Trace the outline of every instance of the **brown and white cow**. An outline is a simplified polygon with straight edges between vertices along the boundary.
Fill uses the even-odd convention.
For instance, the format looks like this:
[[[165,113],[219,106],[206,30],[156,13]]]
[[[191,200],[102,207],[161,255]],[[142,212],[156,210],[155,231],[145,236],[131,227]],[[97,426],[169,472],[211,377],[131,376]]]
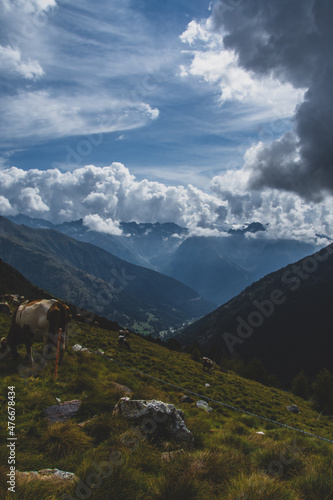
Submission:
[[[210,359],[206,357],[203,357],[202,360],[203,365],[203,369],[209,371],[207,372],[211,372],[213,370],[214,366],[214,362]]]
[[[33,341],[42,334],[44,345],[50,346],[49,348],[56,346],[60,328],[62,330],[60,358],[61,361],[67,344],[68,328],[71,317],[69,307],[55,299],[42,299],[23,303],[16,309],[10,329],[6,338],[2,338],[0,342],[0,359],[8,357],[11,353],[14,359],[18,358],[17,346],[20,344],[25,344],[27,351],[27,357],[30,362],[33,362],[31,349]]]

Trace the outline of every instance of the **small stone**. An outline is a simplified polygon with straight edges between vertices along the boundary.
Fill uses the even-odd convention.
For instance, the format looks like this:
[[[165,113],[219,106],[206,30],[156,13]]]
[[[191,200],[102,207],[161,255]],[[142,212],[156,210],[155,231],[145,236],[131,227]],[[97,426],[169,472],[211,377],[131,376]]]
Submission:
[[[291,406],[287,406],[287,409],[292,412],[295,413],[299,413],[300,411],[298,407],[296,406],[298,405],[289,405]]]
[[[161,456],[162,461],[169,462],[173,461],[179,455],[184,453],[184,450],[182,449],[174,451],[161,453],[163,454]]]
[[[72,348],[73,351],[76,352],[77,352],[82,350],[82,345],[78,344],[75,344]]]
[[[195,401],[192,398],[186,395],[185,395],[181,397],[180,402],[183,403],[192,403]]]
[[[37,471],[23,471],[25,472],[16,471],[16,477],[19,479],[24,479],[24,478],[43,481],[59,480],[64,481],[73,481],[78,480],[74,473],[60,470],[58,469],[52,469],[46,468],[48,469],[44,469]]]
[[[67,420],[73,416],[77,413],[81,404],[81,400],[74,400],[70,401],[67,401],[63,403],[59,403],[58,405],[54,405],[47,408],[44,411],[51,423],[59,422],[63,422]]]
[[[208,403],[202,400],[200,400],[196,402],[196,406],[199,408],[204,410],[209,413],[213,411],[213,409],[207,404]]]

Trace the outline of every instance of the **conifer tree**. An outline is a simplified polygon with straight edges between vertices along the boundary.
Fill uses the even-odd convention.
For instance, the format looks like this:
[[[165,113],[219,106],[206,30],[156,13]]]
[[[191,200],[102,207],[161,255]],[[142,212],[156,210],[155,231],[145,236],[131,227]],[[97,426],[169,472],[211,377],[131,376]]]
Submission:
[[[333,375],[328,369],[324,369],[318,373],[313,384],[313,398],[317,408],[323,411],[328,414],[333,414]]]
[[[308,399],[310,390],[309,386],[309,382],[304,370],[301,370],[295,377],[292,382],[292,391],[295,395],[300,397],[304,399]]]

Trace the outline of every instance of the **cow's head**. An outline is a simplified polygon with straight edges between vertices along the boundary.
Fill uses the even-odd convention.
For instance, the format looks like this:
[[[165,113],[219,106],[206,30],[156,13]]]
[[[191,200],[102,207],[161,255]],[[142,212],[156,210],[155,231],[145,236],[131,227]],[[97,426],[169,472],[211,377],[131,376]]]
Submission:
[[[10,346],[9,346],[6,338],[2,338],[0,341],[0,360],[7,358],[11,354],[11,350]]]

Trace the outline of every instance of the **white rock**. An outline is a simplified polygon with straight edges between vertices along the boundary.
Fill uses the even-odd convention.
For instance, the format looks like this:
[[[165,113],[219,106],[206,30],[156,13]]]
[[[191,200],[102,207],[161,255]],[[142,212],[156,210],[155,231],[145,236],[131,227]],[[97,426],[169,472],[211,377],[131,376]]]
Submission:
[[[78,344],[75,344],[72,348],[73,351],[76,352],[82,350],[82,345]]]
[[[206,401],[200,400],[196,402],[196,406],[199,408],[204,410],[209,413],[210,412],[214,410],[208,405]]]

